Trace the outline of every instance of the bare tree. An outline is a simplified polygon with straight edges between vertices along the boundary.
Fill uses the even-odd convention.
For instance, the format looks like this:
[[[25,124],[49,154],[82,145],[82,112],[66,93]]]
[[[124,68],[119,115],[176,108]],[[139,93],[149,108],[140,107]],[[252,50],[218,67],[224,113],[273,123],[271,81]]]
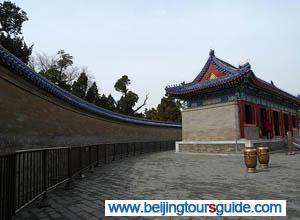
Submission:
[[[66,79],[66,80],[68,84],[72,84],[79,76],[81,72],[80,68],[76,66],[72,66],[70,67],[65,71]]]
[[[59,60],[59,57],[54,55],[49,55],[45,53],[36,53],[35,56],[31,57],[28,66],[37,72],[42,73],[46,73],[47,71],[51,69],[55,69],[60,71],[61,69],[58,64]],[[81,72],[88,68],[80,68],[76,66],[70,65],[63,69],[65,77],[66,83],[71,85],[79,76]]]
[[[37,54],[33,57],[31,57],[32,63],[34,65],[34,69],[38,72],[45,72],[52,68],[56,68],[57,64],[58,58],[55,56],[48,55],[44,53],[35,53]]]

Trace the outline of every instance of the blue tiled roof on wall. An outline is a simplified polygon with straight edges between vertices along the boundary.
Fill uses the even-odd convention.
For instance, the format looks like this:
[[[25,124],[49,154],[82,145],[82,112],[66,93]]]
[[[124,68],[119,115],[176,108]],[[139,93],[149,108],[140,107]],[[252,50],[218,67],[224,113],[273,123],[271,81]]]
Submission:
[[[122,122],[144,125],[168,127],[181,128],[181,125],[176,123],[156,121],[138,118],[125,115],[113,112],[103,108],[97,106],[79,98],[66,91],[62,89],[39,74],[34,71],[25,64],[4,48],[0,45],[0,59],[4,65],[6,65],[12,72],[12,73],[22,77],[30,82],[34,85],[43,90],[49,93],[63,101],[73,106],[91,113],[101,117]]]

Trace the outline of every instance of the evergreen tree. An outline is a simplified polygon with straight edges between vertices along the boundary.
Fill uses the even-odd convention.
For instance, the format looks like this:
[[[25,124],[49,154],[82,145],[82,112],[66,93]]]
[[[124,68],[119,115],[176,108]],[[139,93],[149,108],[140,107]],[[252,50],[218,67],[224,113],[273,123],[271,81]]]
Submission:
[[[36,56],[32,57],[31,58],[30,62],[30,66],[52,82],[54,83],[65,90],[71,92],[71,86],[72,84],[79,74],[79,72],[78,67],[71,66],[73,65],[73,58],[70,54],[65,52],[64,50],[60,50],[57,54],[58,56],[57,57],[51,56],[49,56],[45,54],[37,54]]]
[[[145,109],[145,117],[148,119],[164,121],[172,122],[176,122],[180,123],[181,121],[181,113],[180,109],[182,108],[180,101],[173,99],[175,98],[169,97],[164,97],[161,99],[161,103],[157,106],[157,109],[153,108],[148,110],[149,109]]]
[[[9,1],[5,1],[2,3],[0,3],[0,44],[9,51],[24,62],[27,63],[29,62],[29,57],[31,54],[33,45],[29,46],[24,42],[24,38],[21,36],[22,32],[22,26],[24,22],[28,20],[27,15],[21,8],[17,6],[13,3]]]
[[[126,95],[121,96],[121,97],[117,103],[117,108],[120,113],[127,115],[134,115],[134,111],[133,108],[137,102],[139,98],[138,95],[131,91],[128,91],[126,94]]]
[[[110,94],[109,94],[106,99],[107,106],[107,110],[108,109],[112,111],[115,111],[116,109],[116,102],[112,95]]]
[[[58,80],[64,80],[66,77],[66,75],[64,71],[69,67],[73,65],[73,56],[72,56],[68,53],[67,53],[63,50],[59,50],[57,54],[59,55],[59,58],[57,62],[57,68],[60,73],[60,79]]]
[[[144,112],[145,118],[153,120],[159,120],[157,110],[154,108],[148,109],[146,108]]]
[[[123,75],[120,79],[118,79],[114,86],[115,90],[122,93],[123,97],[124,96],[127,94],[128,88],[128,87],[130,84],[131,83],[130,80],[127,75]]]
[[[100,98],[99,96],[98,89],[96,83],[97,82],[93,82],[92,86],[87,90],[86,97],[85,99],[89,102],[95,104],[97,103]]]
[[[67,62],[70,60],[64,61],[64,58],[60,55],[58,59],[54,61],[56,62],[55,63],[52,61],[49,66],[45,67],[44,68],[40,70],[40,74],[42,75],[57,85],[65,90],[70,92],[71,90],[71,84],[70,86],[67,82],[67,77],[64,71],[67,67],[66,65],[63,66],[59,64],[62,62]],[[57,53],[60,54],[61,50]]]
[[[98,100],[96,103],[97,106],[98,104],[98,106],[109,110],[114,111],[116,110],[116,106],[114,98],[113,98],[110,93],[107,97],[103,94]]]
[[[140,113],[136,112],[143,107],[145,105],[148,98],[148,94],[146,97],[142,105],[141,105],[135,109],[134,108],[139,99],[139,96],[135,93],[134,92],[129,90],[128,87],[129,86],[131,82],[127,75],[123,75],[120,79],[118,79],[114,86],[115,90],[122,93],[122,95],[118,101],[116,103],[116,111],[123,114],[128,115],[140,117],[144,116]]]
[[[85,72],[82,72],[77,80],[77,81],[74,82],[72,86],[72,93],[78,97],[84,99],[85,99],[88,85],[88,78]]]
[[[29,62],[29,58],[32,52],[33,45],[29,47],[27,45],[24,41],[24,38],[22,37],[11,37],[11,36],[0,33],[0,44],[9,51],[22,61],[27,64]]]
[[[181,113],[180,108],[182,107],[180,102],[178,100],[176,101],[173,97],[167,96],[169,97],[164,97],[161,99],[161,103],[157,106],[158,119],[162,121],[179,122],[181,122]]]
[[[45,73],[41,72],[41,74],[52,82],[54,83],[63,89],[70,92],[71,90],[71,85],[68,84],[66,79],[62,78],[61,73],[57,70],[58,69],[54,67],[50,69],[48,69]]]

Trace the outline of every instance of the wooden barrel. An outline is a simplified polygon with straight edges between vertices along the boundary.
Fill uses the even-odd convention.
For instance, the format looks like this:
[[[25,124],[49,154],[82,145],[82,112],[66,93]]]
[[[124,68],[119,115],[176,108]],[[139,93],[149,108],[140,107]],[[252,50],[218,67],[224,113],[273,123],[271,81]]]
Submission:
[[[269,149],[268,147],[264,145],[260,145],[257,149],[258,154],[258,158],[260,165],[261,168],[268,168],[269,158]]]
[[[244,160],[247,168],[247,172],[250,173],[254,173],[256,172],[257,158],[257,150],[255,148],[251,147],[249,148],[245,148],[244,153]]]

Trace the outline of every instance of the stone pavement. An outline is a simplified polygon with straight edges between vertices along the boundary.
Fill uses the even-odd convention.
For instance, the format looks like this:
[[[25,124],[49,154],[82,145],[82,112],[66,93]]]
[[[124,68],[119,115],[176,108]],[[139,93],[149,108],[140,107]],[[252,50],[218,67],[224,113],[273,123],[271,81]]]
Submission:
[[[74,189],[65,191],[62,186],[50,192],[49,197],[51,207],[40,209],[33,204],[17,215],[16,219],[70,219],[74,220],[79,219],[128,219],[120,218],[104,217],[104,200],[109,199],[232,199],[282,199],[287,200],[287,211],[288,217],[261,217],[257,219],[300,219],[300,154],[292,156],[286,156],[283,152],[271,153],[270,169],[260,171],[254,174],[246,174],[242,155],[209,155],[177,154],[171,151],[135,157],[109,164],[102,167],[95,168],[93,174],[89,174],[82,180],[76,180]],[[213,219],[207,217],[189,218],[165,217],[164,219]],[[215,219],[256,219],[254,218],[220,218]],[[144,219],[140,217],[130,219]],[[162,219],[157,217],[151,219]]]

